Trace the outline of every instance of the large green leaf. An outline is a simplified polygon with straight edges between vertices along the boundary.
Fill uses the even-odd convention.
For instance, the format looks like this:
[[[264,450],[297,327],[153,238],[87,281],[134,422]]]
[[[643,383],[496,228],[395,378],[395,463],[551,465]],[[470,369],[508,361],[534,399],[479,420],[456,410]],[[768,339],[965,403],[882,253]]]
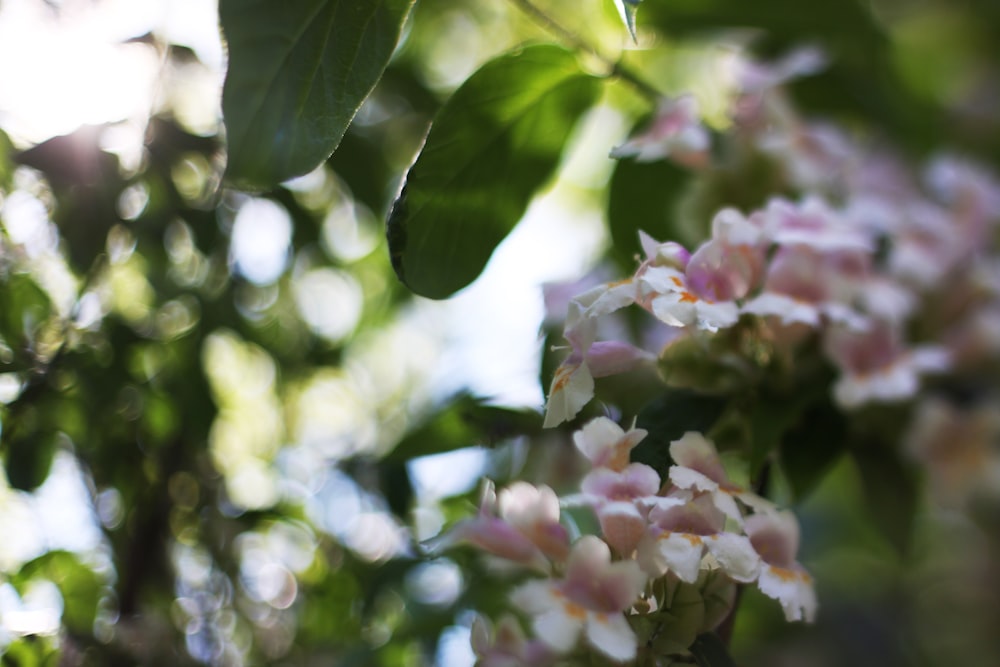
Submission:
[[[800,500],[810,493],[832,467],[848,445],[849,434],[846,418],[828,399],[807,408],[793,427],[785,431],[781,439],[779,451],[781,465],[787,477],[796,501]]]
[[[636,426],[648,430],[648,436],[631,451],[631,461],[648,464],[664,477],[673,463],[669,453],[669,447],[672,442],[679,439],[688,431],[708,432],[717,421],[728,403],[728,399],[718,396],[702,394],[686,389],[668,388],[660,397],[650,402],[637,417]]]
[[[869,509],[868,515],[878,530],[900,554],[907,555],[911,545],[919,495],[919,488],[915,467],[904,460],[891,445],[876,438],[869,438],[856,443],[851,451],[860,472],[866,501]]]
[[[480,274],[495,248],[519,221],[536,191],[552,176],[575,121],[594,103],[600,90],[599,81],[580,71],[575,55],[555,45],[535,45],[496,58],[474,73],[441,109],[388,219],[388,237],[394,267],[401,280],[414,292],[432,298],[445,298],[469,284]]]
[[[298,0],[289,4],[267,0],[220,0],[220,20],[228,43],[229,65],[223,92],[223,108],[229,147],[227,177],[238,185],[253,188],[267,187],[311,170],[332,154],[361,104],[379,80],[395,48],[403,23],[414,0]]]
[[[697,661],[698,665],[702,667],[735,667],[736,663],[730,655],[727,646],[717,634],[710,632],[699,635],[691,647],[691,651]]]

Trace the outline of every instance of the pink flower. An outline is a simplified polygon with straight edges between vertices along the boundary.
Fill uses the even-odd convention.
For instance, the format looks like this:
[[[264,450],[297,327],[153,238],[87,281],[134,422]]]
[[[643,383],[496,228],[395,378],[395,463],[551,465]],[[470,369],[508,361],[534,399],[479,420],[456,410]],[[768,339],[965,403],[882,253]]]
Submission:
[[[907,349],[901,340],[898,328],[884,321],[874,321],[871,327],[861,332],[841,327],[833,327],[826,332],[825,345],[828,354],[840,369],[841,375],[834,387],[834,397],[839,405],[850,408],[874,401],[882,402],[903,400],[913,397],[919,389],[919,375],[928,372],[946,370],[950,365],[950,355],[944,347],[928,345]]]
[[[711,554],[718,566],[735,581],[750,582],[756,578],[760,567],[760,560],[747,537],[724,531],[725,517],[712,502],[708,494],[698,493],[688,503],[667,507],[654,508],[650,513],[651,528],[638,547],[638,559],[646,573],[655,578],[671,571],[682,581],[693,583],[697,580],[706,553]]]
[[[472,625],[470,638],[473,651],[477,657],[476,667],[543,667],[553,664],[556,657],[544,643],[538,640],[527,640],[517,620],[509,613],[501,618],[495,629],[487,618],[476,616]]]
[[[591,463],[595,467],[604,467],[619,471],[623,470],[629,463],[629,453],[647,434],[646,430],[633,428],[626,432],[615,422],[605,417],[598,417],[585,424],[582,429],[574,433],[573,439],[577,448]]]
[[[736,82],[739,89],[746,94],[760,94],[796,78],[813,74],[823,69],[827,63],[827,59],[819,48],[808,46],[792,50],[784,56],[769,63],[758,62],[745,57],[739,58],[735,63]]]
[[[786,124],[791,111],[775,90],[792,79],[811,74],[821,69],[825,63],[825,58],[819,50],[810,46],[790,52],[783,58],[767,63],[755,61],[743,54],[737,54],[731,61],[734,88],[737,95],[732,112],[735,121],[741,128],[756,128],[762,130],[776,124]]]
[[[632,660],[636,656],[637,639],[623,613],[635,603],[645,586],[646,578],[635,561],[612,562],[609,546],[597,537],[588,535],[581,538],[573,547],[563,579],[534,580],[521,585],[512,592],[511,599],[515,605],[533,617],[532,625],[535,635],[555,651],[565,654],[575,646],[582,632],[591,646],[613,660],[622,661]]]
[[[551,570],[550,559],[563,560],[569,551],[569,539],[565,528],[559,522],[559,500],[551,488],[545,486],[535,487],[525,482],[515,482],[501,492],[498,499],[489,481],[484,492],[479,514],[474,518],[459,522],[449,532],[432,543],[431,548],[442,548],[458,543],[468,543],[488,553],[512,562],[544,572]]]
[[[615,341],[596,341],[597,329],[596,318],[626,306],[634,302],[636,290],[630,279],[622,282],[598,286],[571,300],[564,330],[564,336],[571,346],[571,353],[555,371],[549,392],[543,427],[548,428],[573,418],[594,396],[594,379],[627,372],[655,359],[654,355],[627,343]]]
[[[742,312],[765,316],[776,316],[785,324],[801,323],[814,328],[819,326],[823,318],[842,323],[853,328],[864,328],[868,320],[846,303],[841,297],[852,294],[857,278],[846,270],[838,253],[822,253],[810,247],[801,245],[779,247],[770,263],[763,291],[743,305]]]
[[[698,432],[687,432],[678,440],[671,442],[670,455],[676,465],[672,466],[669,471],[670,480],[678,489],[707,494],[716,508],[728,517],[739,523],[743,521],[742,514],[736,502],[737,499],[758,511],[768,511],[775,508],[770,502],[753,493],[733,484],[726,473],[713,443]]]
[[[717,303],[696,293],[685,275],[679,271],[666,267],[650,267],[640,278],[644,296],[649,300],[649,308],[655,317],[666,324],[677,327],[694,326],[700,329],[711,331],[729,327],[736,323],[739,315],[738,305],[731,301],[724,301]]]
[[[988,243],[988,235],[1000,221],[1000,184],[995,177],[977,165],[954,156],[937,156],[926,169],[925,180],[933,194],[948,207],[954,216],[959,230],[955,233],[964,243],[967,250],[973,251]]]
[[[773,130],[762,135],[758,142],[762,151],[771,155],[782,165],[789,181],[801,190],[812,190],[836,194],[844,189],[863,163],[858,149],[839,127],[820,123],[805,123],[791,118],[789,122],[770,125]]]
[[[657,495],[661,484],[659,475],[652,467],[639,463],[633,463],[618,471],[608,468],[596,468],[582,480],[579,500],[589,505],[594,509],[606,540],[621,555],[627,557],[632,554],[647,529],[647,517],[651,507],[684,502],[676,498],[665,498]],[[567,499],[572,503],[578,499]]]
[[[799,539],[798,521],[790,511],[755,514],[747,519],[745,527],[751,543],[763,561],[757,585],[764,594],[779,601],[784,611],[786,619],[790,621],[801,620],[811,622],[815,616],[817,604],[812,578],[795,560]]]
[[[561,561],[568,555],[569,543],[567,531],[559,522],[560,513],[559,498],[550,487],[543,485],[536,487],[524,481],[515,481],[500,492],[498,499],[499,511],[500,516],[533,542],[545,555],[554,560]]]
[[[851,219],[832,209],[821,197],[809,196],[800,203],[796,204],[780,198],[772,199],[762,214],[767,233],[774,242],[780,245],[804,245],[822,252],[843,251],[859,251],[871,254],[875,248],[874,240],[864,229],[853,223]]]
[[[707,163],[710,140],[708,132],[699,120],[698,105],[693,97],[686,95],[674,99],[664,98],[659,103],[652,122],[645,130],[629,139],[626,143],[612,150],[611,157],[616,158],[633,157],[640,162],[647,162],[660,160],[670,157],[677,162],[688,167],[701,167]]]
[[[1000,433],[1000,416],[992,403],[960,408],[940,399],[929,399],[922,402],[915,412],[916,416],[904,439],[906,450],[914,460],[924,464],[931,496],[943,507],[960,508],[976,496],[1000,497],[1000,450],[996,446]]]

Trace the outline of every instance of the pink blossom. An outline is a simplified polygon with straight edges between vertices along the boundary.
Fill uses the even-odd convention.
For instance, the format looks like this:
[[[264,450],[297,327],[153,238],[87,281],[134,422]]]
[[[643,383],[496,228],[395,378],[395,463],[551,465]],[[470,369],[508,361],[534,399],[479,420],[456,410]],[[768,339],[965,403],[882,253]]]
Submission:
[[[1000,496],[1000,452],[995,445],[1000,437],[1000,416],[992,403],[969,408],[960,408],[939,399],[929,399],[922,402],[915,412],[916,416],[904,438],[905,449],[914,460],[924,464],[932,497],[944,507],[960,508],[971,499],[981,495]]]
[[[801,189],[836,194],[847,188],[855,172],[863,163],[859,156],[859,150],[840,129],[828,124],[816,123],[806,123],[795,121],[772,125],[772,131],[761,134],[758,143],[761,150],[775,158],[783,165],[786,176],[790,183]]]
[[[650,576],[657,577],[672,571],[682,582],[695,583],[706,554],[711,554],[715,563],[732,579],[743,582],[753,581],[757,576],[761,562],[747,537],[724,531],[725,517],[713,503],[709,494],[697,493],[688,502],[668,507],[657,507],[650,511],[651,528],[638,546],[638,561]]]
[[[562,560],[568,554],[569,542],[567,531],[559,522],[559,499],[548,486],[535,487],[519,480],[503,490],[497,498],[491,481],[486,484],[479,513],[476,517],[459,522],[447,533],[432,544],[432,548],[441,548],[457,543],[468,543],[490,554],[518,564],[547,573],[551,567],[549,559]]]
[[[692,326],[705,330],[712,331],[731,326],[737,322],[739,312],[738,307],[733,301],[715,302],[696,293],[684,274],[674,269],[658,266],[649,268],[640,278],[643,294],[649,301],[649,307],[654,316],[666,324],[677,327]]]
[[[786,619],[790,621],[801,620],[811,622],[815,616],[817,604],[812,578],[795,559],[799,541],[799,529],[797,520],[790,511],[758,513],[748,518],[745,527],[751,543],[763,561],[757,585],[764,594],[779,601],[784,611]]]
[[[1000,221],[1000,184],[994,176],[975,164],[955,156],[943,155],[934,159],[928,166],[925,173],[925,181],[933,194],[954,214],[957,225],[960,229],[959,236],[965,240],[967,249],[975,250],[988,240],[988,234]]]
[[[941,346],[927,345],[908,348],[904,346],[897,327],[887,322],[876,320],[868,329],[861,331],[832,326],[826,333],[825,346],[827,353],[842,372],[834,387],[834,397],[841,406],[854,407],[873,401],[883,402],[904,400],[913,397],[919,388],[919,376],[924,373],[946,370],[950,365],[950,354]]]
[[[726,473],[713,443],[700,433],[694,432],[687,432],[678,440],[672,442],[670,446],[670,456],[676,464],[669,469],[670,480],[678,489],[707,494],[717,509],[738,523],[742,523],[743,517],[735,499],[738,499],[746,505],[760,511],[773,509],[773,505],[753,492],[747,491],[733,484]]]
[[[774,242],[780,245],[805,245],[822,252],[839,251],[859,251],[871,254],[875,248],[874,241],[866,231],[853,223],[851,219],[834,210],[821,198],[814,196],[808,196],[800,203],[796,204],[781,198],[772,199],[762,214],[767,232]]]
[[[630,371],[655,359],[651,353],[624,342],[614,341],[596,341],[597,329],[597,318],[626,306],[634,302],[636,289],[630,280],[598,286],[571,300],[564,330],[564,336],[571,346],[571,353],[555,371],[549,392],[543,426],[548,428],[573,418],[593,397],[594,379]]]
[[[686,95],[673,99],[665,98],[660,101],[651,124],[640,133],[630,138],[627,142],[611,151],[611,157],[616,158],[634,157],[638,162],[647,162],[660,160],[670,157],[680,164],[691,167],[701,167],[707,163],[710,139],[708,132],[699,120],[698,105],[693,97]]]
[[[580,501],[592,507],[596,514],[606,540],[620,554],[627,557],[631,555],[646,530],[648,515],[651,507],[680,503],[681,499],[657,496],[661,483],[659,475],[652,467],[639,463],[632,463],[620,470],[605,468],[596,468],[585,476],[581,483]]]
[[[746,94],[759,94],[782,85],[791,80],[816,73],[824,68],[828,60],[819,48],[807,46],[793,50],[784,56],[769,63],[758,62],[746,57],[741,57],[735,61],[734,72],[738,89]]]
[[[816,329],[824,318],[855,328],[865,328],[868,320],[848,304],[859,280],[846,269],[842,258],[856,253],[822,253],[808,246],[792,245],[778,248],[769,264],[763,291],[743,305],[742,312],[765,316],[776,316],[785,324],[801,323]]]
[[[591,646],[613,660],[626,661],[636,657],[637,639],[624,614],[635,602],[645,586],[646,578],[635,561],[612,562],[609,546],[597,537],[588,535],[581,538],[573,547],[563,578],[530,581],[517,587],[510,596],[515,605],[533,617],[532,625],[535,635],[555,651],[565,653],[575,647],[582,631]]]
[[[473,651],[477,657],[476,667],[545,667],[554,663],[556,655],[540,640],[527,640],[517,620],[511,614],[505,614],[494,628],[486,617],[476,616],[472,624],[470,639]]]
[[[629,463],[629,453],[647,434],[646,430],[633,428],[627,431],[613,421],[605,417],[599,417],[590,421],[572,436],[577,449],[596,467],[604,467],[619,471],[623,470]]]
[[[821,69],[825,63],[825,59],[820,51],[812,47],[806,47],[789,53],[786,57],[767,63],[755,61],[743,54],[736,54],[731,61],[733,82],[737,96],[731,113],[738,126],[745,129],[765,129],[777,123],[781,127],[789,122],[792,111],[775,90],[792,79],[811,74]]]

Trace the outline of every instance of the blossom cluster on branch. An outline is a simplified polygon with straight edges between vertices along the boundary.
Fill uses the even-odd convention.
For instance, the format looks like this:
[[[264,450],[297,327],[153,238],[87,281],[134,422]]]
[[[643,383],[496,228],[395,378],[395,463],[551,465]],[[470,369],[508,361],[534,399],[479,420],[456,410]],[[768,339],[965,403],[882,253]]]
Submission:
[[[811,123],[799,118],[775,84],[816,67],[817,56],[797,52],[770,68],[748,62],[736,68],[738,91],[731,110],[732,128],[719,140],[766,155],[779,165],[785,191],[799,194],[797,200],[780,193],[746,215],[735,208],[721,208],[712,219],[710,237],[692,251],[673,241],[659,242],[643,234],[644,258],[632,277],[591,288],[570,301],[564,333],[573,350],[556,372],[549,394],[546,423],[550,427],[575,416],[592,396],[594,379],[626,371],[655,358],[656,354],[624,342],[598,340],[598,319],[633,303],[649,312],[661,323],[678,329],[675,340],[753,322],[762,324],[773,353],[790,355],[814,334],[818,334],[826,359],[839,371],[833,394],[843,408],[914,397],[922,374],[944,372],[1000,351],[1000,339],[989,330],[1000,312],[1000,265],[991,248],[1000,218],[1000,184],[982,168],[949,155],[933,159],[918,179],[890,151],[870,149],[831,126]],[[615,156],[649,160],[671,158],[710,179],[712,170],[708,132],[699,119],[693,97],[663,101],[650,127],[611,153]]]
[[[767,499],[762,470],[781,459],[776,442],[797,428],[798,448],[811,447],[809,409],[836,413],[840,451],[877,445],[926,465],[933,492],[946,502],[961,503],[1000,478],[999,425],[988,405],[998,396],[992,371],[1000,354],[1000,262],[992,250],[1000,215],[1000,183],[982,168],[954,156],[938,156],[917,174],[889,149],[863,142],[841,129],[801,118],[780,87],[823,66],[822,56],[805,49],[769,66],[736,59],[730,125],[720,134],[703,125],[694,97],[663,99],[647,128],[611,152],[618,159],[671,160],[708,185],[720,172],[764,161],[776,174],[773,193],[749,211],[725,206],[712,215],[707,239],[692,248],[640,232],[643,253],[632,276],[586,288],[567,302],[563,334],[570,350],[554,373],[546,407],[545,427],[576,419],[594,398],[599,379],[654,367],[663,383],[726,399],[730,418],[751,435],[734,446],[750,465],[754,490],[732,483],[709,434],[690,430],[669,443],[669,465],[657,469],[629,454],[648,433],[642,428],[624,429],[607,416],[591,418],[572,437],[591,465],[577,493],[559,498],[552,489],[517,480],[496,494],[490,485],[477,517],[458,523],[439,543],[466,543],[536,576],[514,586],[509,602],[532,626],[530,639],[516,616],[476,620],[472,640],[481,665],[549,665],[574,652],[594,652],[619,663],[658,664],[662,656],[686,655],[698,634],[716,629],[734,610],[739,586],[753,585],[780,604],[788,621],[813,620],[818,606],[811,577],[797,561],[799,526],[795,515]],[[777,395],[787,404],[770,440],[752,432],[762,403]],[[574,540],[564,509],[582,506],[591,509],[597,524]],[[632,340],[605,335],[630,329],[623,316],[633,305],[647,314]],[[902,420],[881,419],[877,412],[888,403],[913,406]],[[607,414],[616,414],[615,399],[604,396]],[[970,428],[964,414],[979,415]]]
[[[542,574],[516,586],[509,597],[514,607],[530,617],[535,639],[527,639],[513,617],[504,618],[492,634],[486,620],[479,620],[473,640],[482,665],[548,665],[577,647],[582,636],[590,647],[616,662],[635,659],[640,646],[662,653],[683,652],[698,632],[711,630],[725,618],[735,601],[735,583],[755,583],[764,594],[779,601],[788,620],[812,620],[817,605],[810,575],[795,561],[800,532],[795,517],[756,494],[731,483],[712,443],[699,433],[689,432],[669,447],[674,462],[665,480],[649,465],[629,462],[629,451],[647,435],[643,429],[625,430],[607,417],[597,417],[573,435],[576,446],[592,465],[577,494],[559,499],[551,488],[518,481],[496,493],[489,485],[477,517],[456,524],[438,545],[468,543],[502,562]],[[583,535],[571,544],[569,532],[560,520],[560,506],[587,505],[597,517],[600,533]]]

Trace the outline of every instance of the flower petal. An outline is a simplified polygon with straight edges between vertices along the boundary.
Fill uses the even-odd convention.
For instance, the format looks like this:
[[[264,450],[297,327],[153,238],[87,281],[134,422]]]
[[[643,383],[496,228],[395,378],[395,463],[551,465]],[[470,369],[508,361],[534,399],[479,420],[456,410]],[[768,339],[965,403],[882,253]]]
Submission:
[[[689,583],[693,583],[697,580],[700,567],[705,548],[704,542],[700,536],[686,533],[663,533],[656,540],[656,553],[659,557],[655,559],[658,575],[662,575],[667,571],[673,571],[680,580]]]
[[[766,595],[779,601],[785,614],[786,620],[813,622],[818,605],[811,577],[802,569],[787,569],[769,565],[765,565],[761,570],[758,580],[758,587]]]
[[[760,572],[761,560],[747,537],[730,533],[720,533],[705,539],[706,547],[720,565],[721,569],[733,579],[745,583],[755,580]]]
[[[554,650],[563,653],[567,652],[576,646],[586,615],[585,611],[571,604],[570,609],[558,608],[549,611],[535,617],[532,625],[534,633],[538,638]]]
[[[586,627],[586,636],[592,645],[607,656],[616,661],[626,661],[631,660],[636,656],[637,638],[623,614],[603,614],[593,613],[588,616]]]
[[[594,390],[594,381],[585,361],[571,362],[567,359],[555,372],[549,394],[543,428],[549,428],[571,419],[588,403],[593,396]]]

